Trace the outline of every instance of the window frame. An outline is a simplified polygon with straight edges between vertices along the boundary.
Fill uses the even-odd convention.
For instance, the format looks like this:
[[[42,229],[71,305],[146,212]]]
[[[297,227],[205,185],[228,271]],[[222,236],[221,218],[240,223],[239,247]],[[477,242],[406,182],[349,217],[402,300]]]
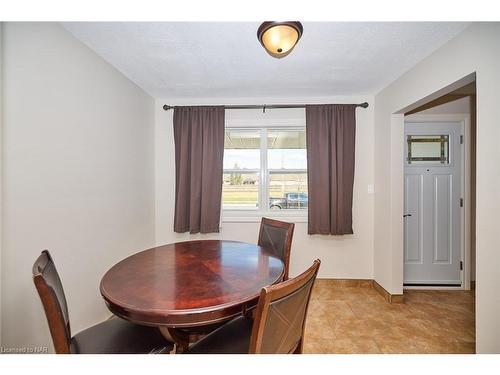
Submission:
[[[306,131],[305,125],[286,125],[277,123],[271,124],[260,124],[253,126],[249,126],[247,121],[246,124],[238,124],[226,125],[225,130],[245,130],[260,131],[260,170],[245,170],[245,172],[252,173],[258,173],[259,177],[258,208],[254,210],[252,209],[224,209],[221,201],[221,210],[222,222],[259,222],[263,216],[272,218],[281,219],[285,218],[290,221],[297,222],[307,222],[308,213],[308,209],[297,209],[271,210],[269,207],[269,186],[268,186],[270,171],[268,168],[268,140],[267,133],[274,130],[285,131]],[[307,173],[307,168],[303,169],[284,170],[272,169],[276,174],[292,173]],[[222,174],[234,172],[234,169],[224,169]]]

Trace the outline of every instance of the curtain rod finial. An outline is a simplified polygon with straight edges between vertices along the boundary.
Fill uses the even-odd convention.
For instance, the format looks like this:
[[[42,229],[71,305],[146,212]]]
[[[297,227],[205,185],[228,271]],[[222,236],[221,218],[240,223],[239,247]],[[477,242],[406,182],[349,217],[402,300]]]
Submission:
[[[363,102],[365,103],[361,103],[359,106],[363,108],[367,108],[369,106],[368,102]]]
[[[164,106],[163,104],[163,108],[166,112],[167,111],[173,108],[174,107],[165,104]]]

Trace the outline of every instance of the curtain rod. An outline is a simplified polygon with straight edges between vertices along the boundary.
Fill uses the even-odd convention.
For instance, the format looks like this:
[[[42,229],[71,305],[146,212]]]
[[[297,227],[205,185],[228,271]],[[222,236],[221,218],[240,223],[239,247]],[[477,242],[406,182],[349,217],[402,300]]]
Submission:
[[[307,104],[278,104],[268,105],[265,104],[261,105],[224,105],[223,107],[226,109],[261,109],[265,112],[266,109],[292,108],[305,108]],[[165,104],[162,108],[166,111],[177,108],[184,106],[171,106]],[[355,105],[358,107],[366,108],[370,105],[366,102]]]

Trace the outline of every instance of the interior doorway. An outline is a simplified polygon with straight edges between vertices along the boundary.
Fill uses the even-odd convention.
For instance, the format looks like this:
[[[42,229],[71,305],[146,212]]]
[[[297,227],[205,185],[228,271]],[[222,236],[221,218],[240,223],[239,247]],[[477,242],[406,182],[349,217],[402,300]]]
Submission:
[[[416,288],[448,289],[453,288],[467,289],[474,288],[475,280],[475,152],[475,110],[476,106],[475,81],[425,104],[405,114],[404,157],[404,210],[403,219],[404,237],[403,276],[405,289]]]

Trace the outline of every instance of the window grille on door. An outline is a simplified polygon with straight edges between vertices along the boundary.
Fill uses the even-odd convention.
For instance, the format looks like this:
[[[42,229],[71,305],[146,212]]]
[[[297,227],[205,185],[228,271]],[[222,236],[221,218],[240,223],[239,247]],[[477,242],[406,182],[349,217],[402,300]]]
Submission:
[[[408,164],[429,164],[438,162],[442,164],[449,164],[449,135],[407,135],[407,160]]]

